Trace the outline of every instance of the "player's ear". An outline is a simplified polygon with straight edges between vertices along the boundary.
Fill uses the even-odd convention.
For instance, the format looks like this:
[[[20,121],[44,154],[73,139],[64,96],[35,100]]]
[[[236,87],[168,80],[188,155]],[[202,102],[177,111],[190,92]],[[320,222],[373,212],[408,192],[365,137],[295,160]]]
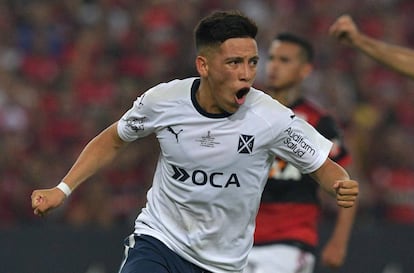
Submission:
[[[313,65],[309,63],[308,63],[304,65],[303,66],[301,70],[301,76],[303,80],[306,78],[312,73],[313,69]]]
[[[207,77],[208,75],[208,65],[207,58],[203,56],[199,55],[198,55],[195,60],[196,68],[201,78],[202,77]]]

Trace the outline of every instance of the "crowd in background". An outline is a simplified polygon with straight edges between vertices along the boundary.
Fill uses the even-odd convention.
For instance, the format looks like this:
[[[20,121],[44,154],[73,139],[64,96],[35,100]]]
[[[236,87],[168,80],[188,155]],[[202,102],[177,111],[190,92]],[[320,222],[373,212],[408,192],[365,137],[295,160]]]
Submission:
[[[363,31],[371,36],[409,47],[414,47],[414,26],[411,22],[414,2],[409,0],[221,0],[59,0],[5,0],[0,3],[0,227],[5,228],[36,222],[31,210],[30,195],[33,189],[53,186],[57,184],[88,141],[129,109],[134,99],[148,88],[160,82],[196,75],[194,60],[193,28],[200,18],[215,9],[239,9],[255,20],[259,27],[258,41],[260,58],[256,87],[264,87],[263,69],[269,43],[275,34],[282,31],[290,31],[309,39],[315,47],[316,55],[315,71],[304,86],[307,96],[331,113],[343,127],[344,137],[354,159],[350,172],[360,181],[362,189],[359,219],[370,221],[390,221],[395,223],[414,224],[414,82],[380,65],[353,49],[341,45],[328,35],[328,28],[338,16],[349,12]],[[152,181],[152,174],[158,155],[157,141],[152,137],[131,143],[115,162],[74,192],[63,208],[49,215],[55,221],[76,226],[97,225],[107,227],[133,221],[145,201],[145,194]]]

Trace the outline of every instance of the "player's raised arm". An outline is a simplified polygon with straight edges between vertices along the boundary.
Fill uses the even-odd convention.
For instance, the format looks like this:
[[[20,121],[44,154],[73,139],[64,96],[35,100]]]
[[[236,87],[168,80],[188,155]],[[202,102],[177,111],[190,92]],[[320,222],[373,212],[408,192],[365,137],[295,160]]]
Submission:
[[[414,78],[414,50],[404,47],[387,43],[377,39],[372,38],[359,31],[359,30],[352,18],[348,15],[342,15],[330,26],[329,31],[330,34],[344,44],[352,46],[368,56],[397,72],[405,75]]]
[[[330,159],[328,158],[320,168],[311,174],[311,175],[327,192],[336,197],[337,202],[338,206],[345,207],[345,208],[354,206],[356,202],[359,191],[359,186],[357,181],[350,179],[348,174],[345,169]]]
[[[33,191],[31,197],[34,214],[39,215],[43,215],[48,212],[48,211],[61,205],[67,196],[78,186],[88,178],[94,174],[100,169],[112,161],[124,143],[119,137],[117,131],[117,124],[114,123],[90,141],[83,150],[78,158],[70,170],[60,183],[55,187],[48,189],[42,189]]]

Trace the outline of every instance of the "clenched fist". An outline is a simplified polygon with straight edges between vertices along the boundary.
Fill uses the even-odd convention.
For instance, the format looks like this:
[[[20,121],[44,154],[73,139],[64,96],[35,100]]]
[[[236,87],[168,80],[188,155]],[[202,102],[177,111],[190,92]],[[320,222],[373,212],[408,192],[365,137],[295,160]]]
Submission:
[[[50,189],[46,189],[34,190],[31,196],[32,206],[35,215],[44,216],[49,211],[59,206],[63,203],[66,198],[66,196],[61,190],[56,187]]]
[[[345,208],[354,206],[357,199],[357,197],[359,193],[359,185],[357,181],[351,180],[344,180],[340,181],[337,181],[333,186],[334,189],[336,193],[336,198],[338,206],[345,207]]]

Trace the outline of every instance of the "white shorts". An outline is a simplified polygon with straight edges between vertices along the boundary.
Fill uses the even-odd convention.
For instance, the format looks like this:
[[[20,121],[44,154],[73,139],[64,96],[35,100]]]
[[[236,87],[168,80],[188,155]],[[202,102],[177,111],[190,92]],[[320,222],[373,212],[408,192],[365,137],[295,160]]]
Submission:
[[[247,273],[312,273],[315,265],[315,257],[311,252],[306,252],[296,247],[288,245],[278,244],[272,244],[274,245],[257,246],[253,247],[249,255],[247,268],[242,272]]]

